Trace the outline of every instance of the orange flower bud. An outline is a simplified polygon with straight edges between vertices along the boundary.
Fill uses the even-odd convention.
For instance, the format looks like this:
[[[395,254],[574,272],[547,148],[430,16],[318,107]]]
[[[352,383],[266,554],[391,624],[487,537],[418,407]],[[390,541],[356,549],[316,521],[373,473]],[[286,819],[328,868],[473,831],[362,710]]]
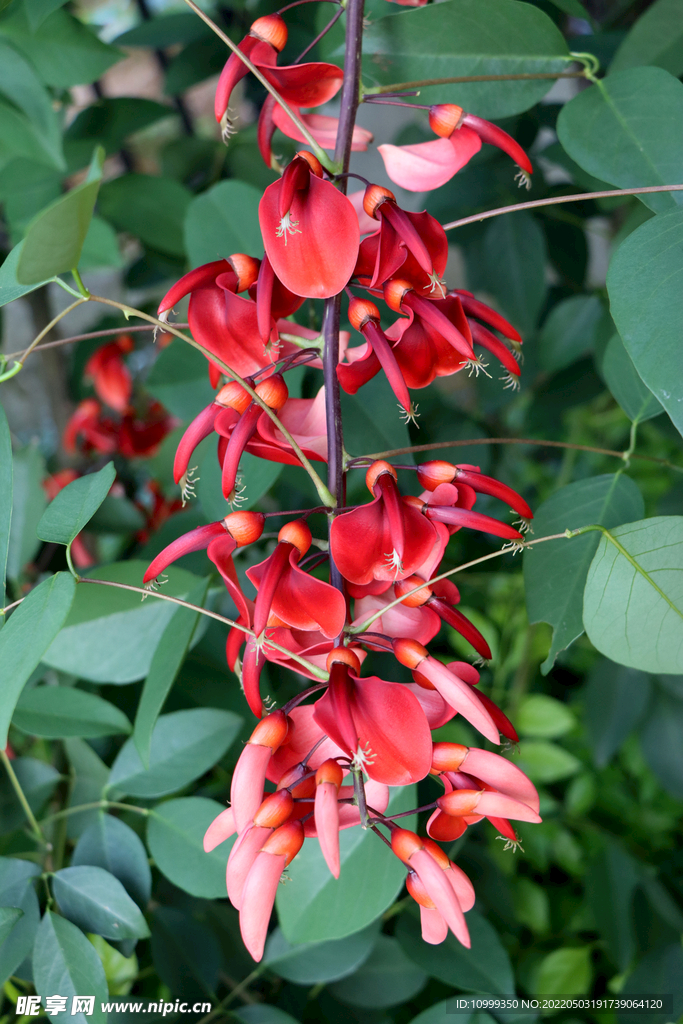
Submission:
[[[285,867],[289,865],[302,847],[304,840],[304,829],[300,821],[294,820],[288,822],[276,829],[266,842],[262,848],[262,852],[285,856]]]
[[[405,666],[411,669],[416,669],[429,655],[428,650],[421,644],[415,640],[408,638],[400,638],[394,640],[392,643],[394,654],[398,661]]]
[[[274,752],[286,739],[289,727],[289,720],[283,711],[278,709],[259,721],[247,743],[269,747]]]
[[[223,523],[227,531],[237,543],[239,547],[255,542],[262,535],[265,523],[265,518],[260,512],[236,511],[225,517]]]
[[[415,871],[409,871],[406,881],[406,887],[410,895],[418,904],[427,908],[434,909],[436,906],[429,896],[424,885]]]
[[[353,328],[358,331],[362,331],[363,326],[369,321],[375,321],[379,323],[380,319],[380,313],[376,305],[372,302],[368,300],[354,297],[350,300],[348,314],[349,320]]]
[[[222,387],[214,400],[216,404],[236,410],[240,414],[244,412],[252,401],[252,397],[241,384],[236,381],[230,381]]]
[[[277,785],[277,790],[288,788],[294,798],[302,799],[314,797],[316,788],[315,781],[315,777],[312,775],[302,781],[298,781],[306,774],[307,770],[301,763],[293,767],[284,773]]]
[[[305,555],[311,546],[312,538],[311,532],[304,520],[299,519],[285,524],[280,530],[278,534],[278,542],[293,544],[299,551],[301,556]]]
[[[392,830],[391,839],[391,844],[392,850],[397,857],[405,863],[409,863],[410,857],[419,850],[424,849],[424,844],[421,838],[413,832],[402,828],[396,828]]]
[[[363,207],[368,216],[378,219],[377,215],[377,211],[380,205],[387,200],[396,202],[395,195],[388,189],[375,184],[371,184],[366,188],[363,199]]]
[[[400,279],[392,279],[385,284],[384,289],[384,297],[385,301],[390,308],[397,312],[401,312],[403,299],[407,292],[413,290],[410,282]]]
[[[482,791],[461,789],[462,790],[455,790],[437,799],[437,806],[448,815],[459,817],[476,813],[476,808],[480,800]]]
[[[346,647],[335,647],[328,655],[326,665],[328,672],[331,671],[332,665],[336,663],[341,663],[346,665],[350,668],[354,675],[360,674],[360,661],[353,649]]]
[[[320,765],[315,774],[315,781],[316,785],[324,783],[333,783],[339,791],[343,777],[343,770],[334,759],[328,759]]]
[[[402,602],[405,606],[413,608],[422,606],[429,600],[432,595],[432,589],[428,586],[422,586],[421,589],[411,594],[410,592],[424,582],[419,576],[414,575],[404,580],[397,581],[394,586],[396,597],[404,597],[404,595],[409,594]]]
[[[323,178],[323,168],[317,157],[309,151],[301,150],[296,153],[296,156],[306,161],[308,164],[312,173],[319,178]]]
[[[278,14],[270,14],[257,19],[251,26],[249,34],[263,41],[268,43],[280,53],[286,44],[288,36],[288,32],[286,24],[283,18]]]
[[[257,280],[261,261],[243,253],[236,253],[227,258],[237,278],[237,292],[245,291],[253,285]]]
[[[288,790],[284,789],[277,792],[270,794],[265,798],[254,817],[254,826],[269,828],[277,828],[286,822],[290,815],[294,805],[293,797]]]
[[[423,463],[417,467],[417,477],[421,485],[425,490],[434,491],[439,484],[447,483],[451,483],[457,475],[457,471],[456,467],[448,462],[441,460],[434,460]]]
[[[276,374],[267,378],[256,385],[255,390],[256,394],[273,410],[278,410],[283,407],[289,396],[288,389],[283,377],[279,374]]]
[[[379,477],[384,474],[390,474],[396,482],[398,478],[396,469],[392,465],[385,461],[381,460],[376,460],[368,469],[366,475],[366,485],[371,493],[375,493],[373,489]]]
[[[424,847],[442,869],[445,870],[449,869],[451,865],[450,859],[443,849],[433,840],[426,836],[423,840]]]
[[[431,107],[429,111],[429,124],[432,130],[437,135],[445,138],[449,138],[457,128],[461,125],[464,113],[462,108],[454,104],[439,104]]]
[[[438,774],[448,771],[458,771],[469,751],[469,748],[460,744],[450,742],[441,741],[434,743],[433,748],[431,774]]]

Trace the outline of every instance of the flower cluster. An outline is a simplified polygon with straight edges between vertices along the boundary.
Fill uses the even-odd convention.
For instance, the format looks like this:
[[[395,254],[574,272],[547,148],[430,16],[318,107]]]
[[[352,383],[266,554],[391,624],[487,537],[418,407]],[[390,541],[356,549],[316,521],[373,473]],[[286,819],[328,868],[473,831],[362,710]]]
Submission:
[[[465,946],[470,943],[464,914],[474,903],[473,884],[439,847],[485,817],[512,845],[519,841],[510,821],[540,822],[538,794],[529,779],[506,758],[487,750],[434,740],[432,732],[459,715],[492,744],[518,740],[514,726],[478,687],[479,673],[469,662],[442,663],[426,649],[445,621],[471,645],[474,657],[492,658],[485,637],[458,608],[460,593],[441,566],[452,534],[463,529],[479,531],[517,546],[533,513],[520,494],[472,466],[431,460],[414,467],[415,485],[408,494],[394,465],[385,460],[347,459],[341,471],[365,467],[370,500],[350,507],[324,487],[311,463],[329,461],[342,449],[340,427],[329,413],[337,387],[354,394],[382,371],[407,419],[417,416],[410,391],[428,386],[437,377],[484,368],[482,350],[501,362],[506,387],[518,380],[521,337],[511,324],[468,292],[445,285],[448,244],[443,227],[426,212],[406,212],[388,188],[370,183],[351,199],[338,187],[347,177],[326,169],[315,154],[302,149],[263,194],[258,212],[265,253],[261,260],[239,253],[192,270],[171,288],[158,307],[163,322],[179,299],[189,296],[189,329],[206,354],[216,398],[189,425],[177,449],[173,475],[187,497],[191,492],[191,460],[199,442],[217,433],[223,497],[235,508],[239,503],[238,470],[243,453],[306,468],[329,503],[285,521],[268,556],[245,571],[253,592],[245,593],[233,563],[234,552],[259,541],[265,526],[264,513],[236,510],[177,539],[154,559],[143,580],[149,587],[179,556],[205,548],[239,613],[225,643],[227,663],[239,676],[248,706],[258,721],[232,776],[231,805],[211,825],[204,839],[207,851],[236,834],[227,865],[227,892],[239,915],[244,945],[260,960],[279,879],[306,839],[316,838],[332,875],[340,873],[339,830],[355,826],[371,828],[406,866],[408,891],[419,905],[425,941],[442,942],[449,928]],[[239,48],[273,90],[258,118],[259,147],[267,165],[277,167],[270,147],[276,127],[297,141],[334,149],[339,128],[336,119],[300,112],[324,104],[343,86],[343,69],[323,62],[277,66],[288,32],[279,14],[257,19]],[[408,147],[380,146],[390,179],[417,192],[443,184],[486,143],[501,147],[530,175],[527,154],[502,130],[451,104],[428,109],[436,141]],[[425,838],[402,828],[387,812],[390,787],[412,784],[432,776],[443,791],[432,803]],[[363,340],[350,348],[344,331],[321,336],[292,319],[306,299],[336,301],[348,297],[348,321]],[[291,669],[310,685],[276,710],[260,691],[265,661]],[[234,129],[228,108],[232,89],[249,70],[235,52],[225,66],[216,93],[216,115],[228,136]],[[324,383],[313,399],[290,398],[286,374],[304,364],[324,371]],[[371,652],[390,653],[413,681],[396,682],[363,672]],[[519,529],[474,508],[481,493],[501,500],[520,517]],[[329,542],[313,538],[308,517],[323,510],[329,518]],[[354,128],[349,148],[366,148],[369,134]],[[329,559],[329,583],[313,572]]]

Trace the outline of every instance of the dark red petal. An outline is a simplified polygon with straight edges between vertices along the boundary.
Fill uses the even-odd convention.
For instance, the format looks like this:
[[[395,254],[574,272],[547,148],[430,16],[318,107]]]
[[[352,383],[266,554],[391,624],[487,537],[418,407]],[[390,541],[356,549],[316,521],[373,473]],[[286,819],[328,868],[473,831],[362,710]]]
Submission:
[[[215,419],[221,407],[212,402],[190,423],[182,437],[175,454],[173,474],[176,485],[180,481],[187,471],[192,454],[199,443],[213,432]]]
[[[253,401],[241,416],[230,435],[222,466],[222,488],[223,496],[228,500],[234,488],[240,460],[247,444],[256,431],[258,421],[263,412],[262,407]]]
[[[250,71],[236,53],[231,53],[222,71],[218,81],[215,96],[214,109],[216,120],[220,121],[229,105],[231,93],[236,84]],[[277,58],[277,51],[269,44],[253,36],[247,36],[239,44],[239,49],[256,64],[273,64]]]
[[[522,339],[520,335],[508,321],[497,312],[475,298],[472,294],[461,289],[455,289],[454,293],[459,296],[466,314],[484,321],[510,339],[521,343]]]
[[[295,550],[291,544],[285,543],[279,543],[272,554],[264,561],[246,570],[247,576],[258,589],[254,612],[254,632],[257,637],[261,635],[266,626],[271,610],[275,593],[287,568],[290,553]]]
[[[454,507],[434,506],[428,505],[424,515],[429,519],[448,524],[478,530],[511,540],[523,541],[523,536],[514,528],[491,517],[465,509]]]
[[[335,65],[321,62],[309,63],[278,67],[261,68],[264,75],[287,103],[294,106],[307,108],[319,106],[329,101],[340,90],[343,79],[343,71]]]
[[[250,623],[253,604],[243,593],[237,576],[232,557],[236,544],[234,540],[225,530],[223,534],[210,542],[207,551],[208,557],[216,566],[219,571],[229,593],[239,612],[239,620],[244,622],[248,627]],[[246,635],[241,633],[242,639]]]
[[[413,308],[415,312],[439,333],[460,353],[467,359],[474,359],[474,354],[467,340],[442,311],[437,308],[435,304],[413,292],[409,292],[404,298],[403,302],[408,306]]]
[[[158,308],[158,314],[169,310],[182,298],[198,288],[205,287],[213,283],[218,275],[223,273],[232,272],[232,268],[226,259],[222,259],[201,266],[187,273],[177,282],[172,286],[161,301]]]
[[[360,387],[375,377],[381,368],[381,363],[372,348],[368,345],[368,353],[364,358],[355,360],[348,364],[340,362],[337,366],[337,375],[342,389],[349,394],[356,394]]]
[[[410,414],[411,402],[407,386],[389,342],[379,326],[372,321],[368,321],[362,330],[363,335],[368,339],[380,362],[391,387],[401,406]]]
[[[244,694],[250,709],[257,718],[261,718],[263,713],[263,706],[260,691],[260,675],[266,660],[263,651],[258,651],[253,643],[247,642],[244,656],[242,662],[242,674],[241,681]]]
[[[143,578],[145,584],[155,579],[173,562],[184,555],[207,548],[211,540],[222,535],[228,536],[222,521],[198,527],[176,539],[163,549],[150,564]],[[233,545],[233,550],[237,545],[233,539],[229,538]]]
[[[492,659],[492,653],[486,640],[480,632],[465,615],[438,598],[432,598],[429,602],[429,607],[436,611],[438,615],[458,632],[472,645],[479,655],[488,660]]]
[[[469,485],[477,492],[494,496],[507,503],[524,518],[533,519],[533,512],[521,496],[511,488],[501,482],[483,474],[459,469],[456,478],[456,486],[460,487],[461,482]]]
[[[333,742],[351,756],[355,755],[358,744],[358,736],[351,712],[351,691],[354,684],[349,677],[347,667],[340,663],[335,663],[331,667],[329,685],[323,696],[314,705],[313,717],[316,723]]]
[[[519,377],[521,372],[518,364],[513,354],[504,343],[483,326],[476,321],[472,319],[471,326],[473,341],[492,353],[511,374]]]
[[[351,710],[361,748],[369,758],[365,769],[371,779],[389,785],[406,785],[424,778],[431,768],[432,745],[431,734],[425,714],[415,696],[404,685],[384,681],[376,677],[355,680],[351,696]]]
[[[514,139],[499,127],[487,121],[472,114],[466,113],[461,123],[475,130],[483,142],[496,146],[509,155],[517,165],[529,174],[533,173],[533,168],[527,154]]]
[[[274,109],[277,103],[274,97],[269,94],[266,99],[261,109],[257,126],[257,142],[261,156],[269,170],[273,167],[273,159],[271,147],[272,139],[275,129],[273,118]]]

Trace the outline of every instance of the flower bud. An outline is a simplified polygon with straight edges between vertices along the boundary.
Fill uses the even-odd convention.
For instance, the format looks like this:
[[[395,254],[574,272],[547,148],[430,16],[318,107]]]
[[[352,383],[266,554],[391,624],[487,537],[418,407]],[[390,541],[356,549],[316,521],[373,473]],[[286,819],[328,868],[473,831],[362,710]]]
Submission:
[[[252,401],[252,397],[240,383],[233,380],[224,385],[218,393],[214,400],[216,404],[220,405],[227,408],[231,408],[241,414],[244,412]]]
[[[418,481],[425,490],[434,491],[439,484],[448,483],[452,483],[458,473],[456,467],[448,462],[441,460],[433,460],[420,464],[417,468],[417,473]]]
[[[371,184],[366,188],[363,199],[363,207],[368,216],[378,219],[377,212],[382,203],[388,200],[396,203],[395,195],[388,189],[375,184]]]
[[[252,543],[259,539],[262,535],[265,523],[265,518],[260,512],[240,511],[235,511],[226,516],[223,521],[224,527],[239,547]]]
[[[481,798],[482,790],[464,789],[455,790],[438,798],[436,802],[440,810],[449,815],[458,817],[465,816],[476,813],[476,808]]]
[[[417,668],[429,655],[428,650],[421,644],[415,640],[408,638],[400,638],[393,640],[392,645],[395,656],[400,663],[412,670]]]
[[[287,736],[289,725],[288,718],[282,710],[278,709],[259,721],[251,735],[248,744],[269,747],[274,753],[285,740]]]
[[[283,775],[277,784],[277,790],[288,789],[294,799],[304,799],[314,797],[316,788],[315,783],[315,778],[312,774],[307,778],[303,778],[307,773],[308,769],[304,765],[300,763],[287,770]]]
[[[326,665],[328,672],[332,670],[332,665],[336,663],[341,663],[346,665],[350,668],[354,675],[360,674],[360,661],[355,653],[351,648],[345,647],[335,647],[328,655]]]
[[[278,541],[282,543],[287,543],[291,544],[299,550],[301,556],[305,555],[311,546],[312,538],[311,531],[303,520],[299,519],[285,524],[280,530],[278,534]]]
[[[262,848],[262,852],[285,856],[285,867],[289,865],[302,847],[304,840],[304,829],[300,821],[294,820],[288,822],[276,829],[266,842]]]
[[[335,759],[328,759],[320,765],[315,774],[315,782],[317,786],[323,783],[333,783],[339,791],[343,777],[343,771]]]
[[[255,388],[256,394],[272,409],[277,411],[283,407],[289,396],[288,389],[283,377],[279,374],[275,374],[258,383]]]
[[[288,37],[288,32],[286,24],[283,18],[278,14],[271,14],[258,18],[251,26],[249,34],[269,44],[280,53],[286,44]]]
[[[394,590],[397,598],[404,598],[401,604],[412,608],[419,607],[425,604],[432,596],[432,589],[428,586],[422,586],[421,589],[411,593],[417,587],[424,582],[419,576],[414,575],[404,580],[398,581],[394,584]],[[404,595],[410,595],[405,598]]]
[[[419,850],[424,849],[424,844],[421,838],[413,832],[406,829],[398,828],[392,829],[391,840],[391,844],[392,850],[397,857],[405,863],[409,863],[411,856]]]
[[[385,284],[384,289],[384,300],[391,309],[397,312],[401,312],[404,296],[409,292],[413,290],[412,285],[408,281],[400,279],[392,279]]]
[[[424,847],[442,869],[447,871],[451,866],[451,862],[445,851],[433,840],[426,836],[422,840]]]
[[[228,257],[228,261],[232,268],[237,278],[237,286],[236,291],[240,292],[248,290],[257,280],[261,261],[243,253],[236,253]]]
[[[423,512],[428,507],[426,503],[416,496],[411,495],[407,495],[402,498],[404,504],[408,505],[414,508],[418,511]]]
[[[349,320],[353,328],[358,331],[362,331],[363,326],[369,321],[376,321],[378,324],[380,320],[380,313],[376,305],[372,302],[368,300],[355,297],[350,300],[348,314]]]
[[[393,466],[387,462],[382,460],[376,460],[368,469],[366,475],[366,485],[371,493],[374,493],[374,487],[379,477],[384,474],[390,474],[395,482],[398,479],[397,472]]]
[[[462,108],[454,104],[438,104],[431,107],[429,111],[429,123],[430,127],[435,134],[445,138],[449,138],[455,130],[459,128],[462,122],[464,112]]]
[[[429,896],[425,887],[416,872],[410,870],[406,879],[406,887],[411,897],[421,906],[434,910],[436,906]]]
[[[253,819],[255,826],[274,829],[284,824],[290,816],[294,805],[293,797],[286,788],[266,796]]]
[[[433,744],[433,746],[431,774],[438,774],[448,771],[458,771],[469,751],[469,748],[463,745],[450,742],[440,741]]]
[[[308,163],[311,172],[318,178],[323,178],[323,169],[321,164],[317,157],[309,151],[301,150],[296,153],[296,156],[304,160]]]

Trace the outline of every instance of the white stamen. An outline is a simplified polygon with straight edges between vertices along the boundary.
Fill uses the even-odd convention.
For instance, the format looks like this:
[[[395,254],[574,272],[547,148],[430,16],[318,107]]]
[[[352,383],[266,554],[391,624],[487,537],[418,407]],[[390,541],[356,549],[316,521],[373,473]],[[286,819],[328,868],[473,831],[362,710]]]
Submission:
[[[397,578],[399,573],[403,572],[403,565],[401,557],[395,548],[384,556],[388,566],[394,570],[395,578]]]
[[[373,753],[369,743],[365,743],[365,747],[361,747],[360,742],[352,761],[352,768],[365,770],[365,766],[373,763],[377,756]]]
[[[473,371],[475,373],[475,377],[478,377],[480,372],[483,372],[485,376],[491,378],[491,374],[487,372],[488,363],[483,362],[482,358],[478,356],[474,359],[470,359],[466,361],[463,368],[467,367],[469,371],[468,376],[471,376]]]
[[[285,246],[287,243],[287,232],[293,234],[302,233],[298,227],[298,221],[292,221],[290,215],[290,211],[287,211],[281,220],[279,227],[276,230],[276,234],[279,238],[284,237]]]
[[[516,391],[520,389],[521,385],[519,377],[509,372],[507,372],[498,379],[503,383],[503,390],[509,389]]]
[[[521,168],[518,168],[518,172],[515,176],[514,180],[518,182],[518,187],[524,187],[528,191],[531,187],[531,177],[526,171]]]
[[[192,499],[196,497],[196,485],[199,481],[199,477],[195,475],[199,468],[196,466],[189,469],[181,478],[179,485],[181,489],[182,508]]]
[[[419,405],[411,402],[410,408],[407,412],[402,405],[398,406],[401,419],[407,424],[413,422],[418,430],[419,426],[417,423]]]
[[[512,840],[506,837],[500,835],[495,838],[505,842],[503,849],[504,852],[511,850],[515,853],[519,850],[520,852],[524,853],[520,838],[516,838]]]
[[[433,271],[429,278],[431,284],[430,293],[433,293],[438,288],[441,293],[441,298],[445,298],[446,294],[445,281],[440,279],[436,271]]]
[[[141,596],[141,601],[144,601],[150,593],[155,592],[168,581],[168,577],[164,572],[155,579],[145,584],[143,589],[147,592]]]

